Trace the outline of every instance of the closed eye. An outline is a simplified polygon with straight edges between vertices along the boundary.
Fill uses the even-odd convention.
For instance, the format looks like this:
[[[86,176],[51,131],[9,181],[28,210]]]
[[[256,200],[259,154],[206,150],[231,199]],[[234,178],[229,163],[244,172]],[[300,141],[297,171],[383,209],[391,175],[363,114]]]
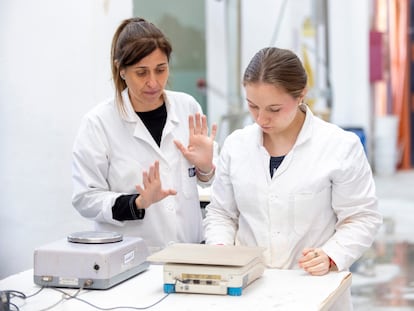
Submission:
[[[166,68],[159,68],[155,71],[158,73],[162,73],[166,71]]]

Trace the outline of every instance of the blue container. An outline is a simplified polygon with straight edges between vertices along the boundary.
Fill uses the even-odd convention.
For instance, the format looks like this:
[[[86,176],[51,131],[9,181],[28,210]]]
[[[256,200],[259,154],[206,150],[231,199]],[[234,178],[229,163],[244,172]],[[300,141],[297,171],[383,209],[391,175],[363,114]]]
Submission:
[[[346,127],[348,128],[343,128],[344,130],[349,131],[354,133],[359,137],[365,151],[366,153],[366,136],[364,131],[363,128],[355,127]]]

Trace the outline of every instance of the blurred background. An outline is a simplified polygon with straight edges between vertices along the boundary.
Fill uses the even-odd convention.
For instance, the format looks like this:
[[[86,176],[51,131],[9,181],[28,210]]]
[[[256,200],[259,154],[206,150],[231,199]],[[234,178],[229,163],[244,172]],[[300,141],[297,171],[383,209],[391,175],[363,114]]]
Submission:
[[[219,123],[218,144],[231,132],[250,122],[241,85],[243,71],[251,57],[261,48],[269,46],[291,49],[303,60],[309,76],[308,106],[320,117],[356,133],[361,139],[374,172],[381,209],[386,220],[375,244],[352,268],[355,310],[414,310],[414,192],[414,107],[413,44],[414,0],[350,0],[346,1],[324,0],[176,0],[172,1],[116,0],[39,0],[35,1],[1,0],[0,5],[0,253],[0,279],[31,268],[35,248],[76,231],[91,230],[92,224],[78,215],[71,205],[71,149],[82,116],[99,102],[113,95],[110,67],[110,44],[115,29],[123,19],[139,15],[153,22],[165,32],[173,44],[169,88],[191,93],[201,104],[211,123]]]

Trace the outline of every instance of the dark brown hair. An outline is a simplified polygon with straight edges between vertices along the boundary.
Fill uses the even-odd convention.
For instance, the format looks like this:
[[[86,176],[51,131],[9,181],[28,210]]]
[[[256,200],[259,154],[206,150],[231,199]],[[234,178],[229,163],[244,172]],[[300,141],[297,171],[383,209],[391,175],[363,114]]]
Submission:
[[[281,87],[294,98],[300,97],[307,84],[307,74],[300,60],[295,53],[289,50],[272,47],[268,47],[262,49],[254,55],[247,67],[244,74],[243,81],[243,85],[257,83],[264,83],[271,84],[277,87]]]
[[[170,60],[170,56],[172,51],[172,47],[169,41],[158,27],[142,18],[136,17],[134,18],[126,19],[119,25],[112,39],[111,56],[111,66],[116,95],[117,104],[121,111],[125,111],[121,94],[122,92],[127,86],[125,82],[120,76],[120,72],[122,69],[135,64],[145,57],[152,53],[154,50],[159,49],[167,56],[168,61]]]

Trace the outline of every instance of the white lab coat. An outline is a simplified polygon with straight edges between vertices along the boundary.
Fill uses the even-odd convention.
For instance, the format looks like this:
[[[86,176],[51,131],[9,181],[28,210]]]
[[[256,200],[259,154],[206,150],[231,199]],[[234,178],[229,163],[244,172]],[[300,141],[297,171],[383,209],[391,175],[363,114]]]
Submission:
[[[97,230],[114,231],[127,235],[142,237],[152,252],[175,242],[198,243],[203,240],[202,227],[202,216],[198,197],[197,178],[190,170],[195,167],[185,159],[172,140],[178,140],[185,145],[189,142],[188,116],[202,111],[200,106],[193,97],[185,93],[165,91],[164,98],[167,109],[167,120],[163,131],[160,148],[156,143],[141,120],[134,111],[129,99],[126,88],[122,94],[126,109],[126,115],[119,112],[114,100],[110,100],[97,106],[84,117],[73,147],[73,192],[72,203],[81,215],[95,221]],[[112,207],[119,195],[136,193],[135,185],[142,184],[142,172],[149,169],[155,160],[159,160],[161,180],[163,188],[171,188],[177,191],[176,196],[169,196],[147,208],[144,219],[131,221],[117,221],[112,218]]]
[[[343,130],[314,116],[307,106],[301,105],[302,110],[306,110],[306,118],[295,144],[271,179],[269,171],[270,156],[264,147],[262,141],[262,131],[256,123],[234,132],[226,139],[222,148],[211,190],[211,203],[207,206],[204,224],[207,244],[236,244],[265,247],[265,260],[269,268],[295,269],[304,247],[320,247],[334,260],[340,270],[345,270],[370,247],[382,222],[382,218],[377,209],[377,201],[371,169],[365,155],[363,147],[357,135]]]

